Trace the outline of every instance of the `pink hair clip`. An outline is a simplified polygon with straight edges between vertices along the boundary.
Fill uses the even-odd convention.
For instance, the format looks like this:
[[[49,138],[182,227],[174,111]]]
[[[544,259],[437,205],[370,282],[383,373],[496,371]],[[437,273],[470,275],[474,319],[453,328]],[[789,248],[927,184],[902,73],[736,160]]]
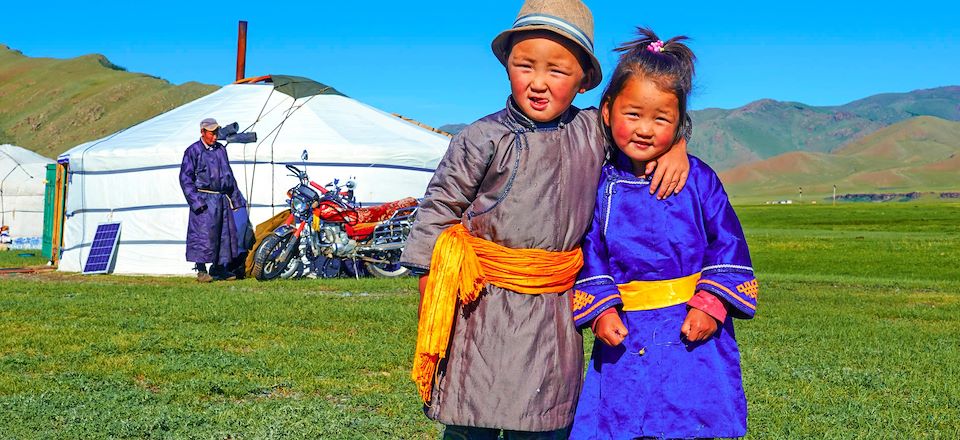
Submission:
[[[651,43],[647,46],[647,50],[654,53],[659,53],[663,51],[663,48],[664,44],[661,40],[657,40],[657,41]]]

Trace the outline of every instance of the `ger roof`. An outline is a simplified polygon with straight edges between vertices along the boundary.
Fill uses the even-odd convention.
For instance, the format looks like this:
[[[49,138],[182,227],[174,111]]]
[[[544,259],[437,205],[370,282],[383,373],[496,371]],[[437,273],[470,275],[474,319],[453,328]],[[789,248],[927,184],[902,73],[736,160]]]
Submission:
[[[199,122],[206,117],[215,117],[221,125],[238,121],[241,131],[255,131],[258,135],[258,142],[229,148],[232,160],[283,162],[300,161],[304,150],[313,158],[323,157],[326,162],[383,163],[414,167],[433,168],[443,154],[449,141],[447,137],[399,118],[344,95],[333,88],[307,78],[283,75],[256,78],[259,82],[231,84],[205,96],[129,128],[97,140],[76,146],[60,156],[60,160],[70,160],[72,169],[91,171],[166,166],[179,166],[184,148],[199,139]]]

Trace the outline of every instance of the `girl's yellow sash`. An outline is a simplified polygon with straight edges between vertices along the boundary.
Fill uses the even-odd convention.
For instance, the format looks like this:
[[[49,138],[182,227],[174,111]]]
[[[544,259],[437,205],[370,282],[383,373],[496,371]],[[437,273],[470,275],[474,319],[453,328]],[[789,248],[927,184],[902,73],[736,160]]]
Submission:
[[[622,310],[627,311],[650,310],[667,307],[688,302],[693,296],[701,276],[699,272],[688,276],[676,279],[652,281],[635,281],[617,285],[623,305]]]
[[[433,380],[439,360],[446,356],[458,298],[462,304],[468,304],[477,299],[480,293],[487,283],[520,293],[529,294],[558,293],[572,288],[583,262],[582,252],[579,248],[565,252],[557,252],[538,249],[512,249],[472,236],[461,223],[447,228],[438,238],[433,251],[428,281],[423,294],[418,327],[418,335],[412,377],[424,402],[429,402]]]

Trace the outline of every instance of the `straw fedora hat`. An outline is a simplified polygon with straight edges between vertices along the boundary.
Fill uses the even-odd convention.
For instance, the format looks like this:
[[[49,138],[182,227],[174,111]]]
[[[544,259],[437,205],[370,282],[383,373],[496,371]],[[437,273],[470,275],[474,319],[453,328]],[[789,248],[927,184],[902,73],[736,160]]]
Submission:
[[[590,66],[584,66],[589,76],[585,89],[589,90],[594,88],[601,82],[602,78],[600,63],[594,54],[593,45],[593,17],[588,7],[579,0],[526,0],[522,6],[514,23],[513,27],[502,32],[494,39],[491,45],[493,52],[500,62],[505,66],[511,49],[510,38],[513,33],[536,30],[545,30],[555,33],[581,47],[588,57]]]

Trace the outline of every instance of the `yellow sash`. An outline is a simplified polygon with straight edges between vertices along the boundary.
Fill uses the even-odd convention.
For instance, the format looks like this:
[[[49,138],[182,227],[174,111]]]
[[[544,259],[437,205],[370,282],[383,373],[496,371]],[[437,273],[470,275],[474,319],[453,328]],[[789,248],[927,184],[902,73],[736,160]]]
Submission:
[[[418,327],[418,335],[412,377],[424,402],[429,401],[434,374],[438,363],[446,354],[455,315],[457,298],[463,305],[475,301],[487,283],[520,293],[529,294],[558,293],[572,288],[583,262],[582,252],[579,248],[565,252],[555,252],[538,249],[512,249],[472,236],[462,224],[457,224],[445,230],[438,238],[433,251],[428,281],[423,294]]]
[[[618,285],[624,311],[652,310],[684,303],[690,300],[693,296],[700,277],[700,272],[685,277],[667,280],[649,281],[635,281]]]

